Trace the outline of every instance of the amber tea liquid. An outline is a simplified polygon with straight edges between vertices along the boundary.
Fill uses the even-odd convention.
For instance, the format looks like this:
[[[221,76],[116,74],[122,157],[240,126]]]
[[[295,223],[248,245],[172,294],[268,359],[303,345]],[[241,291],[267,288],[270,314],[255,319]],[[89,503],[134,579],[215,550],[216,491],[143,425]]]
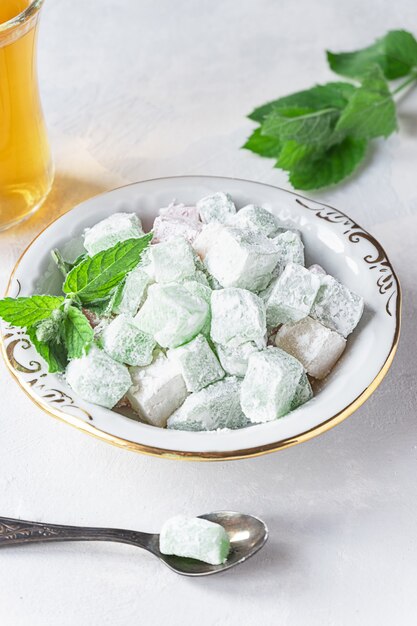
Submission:
[[[49,145],[38,90],[36,66],[36,47],[38,12],[26,22],[2,31],[2,25],[19,14],[32,3],[27,0],[0,0],[0,231],[20,221],[36,209],[46,196],[52,183],[52,165]]]

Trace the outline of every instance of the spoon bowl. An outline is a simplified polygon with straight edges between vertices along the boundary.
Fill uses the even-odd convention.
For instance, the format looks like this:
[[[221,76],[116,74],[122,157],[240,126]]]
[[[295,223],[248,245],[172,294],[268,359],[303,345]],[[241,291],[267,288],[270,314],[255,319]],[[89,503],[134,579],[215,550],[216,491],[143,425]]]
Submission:
[[[261,549],[265,544],[268,538],[268,530],[266,524],[258,518],[250,515],[231,511],[219,511],[199,516],[204,519],[222,525],[228,534],[231,548],[226,563],[218,565],[212,565],[193,559],[167,555],[159,553],[159,558],[171,569],[180,575],[191,576],[203,576],[218,573],[231,568],[245,561]],[[159,535],[158,537],[158,552],[159,550]]]

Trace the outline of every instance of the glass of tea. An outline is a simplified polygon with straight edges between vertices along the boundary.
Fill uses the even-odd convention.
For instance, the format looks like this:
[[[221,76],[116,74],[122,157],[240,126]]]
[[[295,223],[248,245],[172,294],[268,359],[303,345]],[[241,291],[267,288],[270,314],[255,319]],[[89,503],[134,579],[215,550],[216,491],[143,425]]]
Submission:
[[[53,177],[53,168],[49,144],[39,95],[36,65],[36,45],[40,11],[44,0],[0,0],[0,231],[18,223],[39,208],[51,188]]]

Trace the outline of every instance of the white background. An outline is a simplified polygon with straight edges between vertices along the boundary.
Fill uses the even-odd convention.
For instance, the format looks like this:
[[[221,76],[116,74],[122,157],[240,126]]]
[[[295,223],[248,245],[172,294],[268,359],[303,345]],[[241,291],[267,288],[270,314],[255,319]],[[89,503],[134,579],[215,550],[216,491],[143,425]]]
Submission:
[[[376,142],[359,174],[340,187],[312,195],[340,208],[379,238],[399,273],[404,293],[403,334],[395,363],[381,387],[361,409],[339,427],[306,444],[257,459],[214,464],[176,462],[146,457],[111,447],[45,415],[27,399],[0,364],[0,515],[62,523],[113,526],[156,531],[167,517],[180,511],[196,514],[226,507],[263,516],[272,532],[267,547],[249,563],[221,576],[197,580],[177,577],[151,557],[132,547],[104,544],[61,544],[2,550],[0,554],[0,623],[5,626],[207,625],[354,626],[412,625],[416,623],[417,531],[416,319],[417,149],[417,89],[400,103],[400,132],[386,141]],[[406,27],[417,33],[415,1],[288,0],[58,0],[46,2],[40,36],[39,64],[43,98],[57,166],[56,184],[46,204],[34,219],[0,236],[0,288],[3,293],[9,273],[24,245],[54,216],[95,193],[136,180],[175,174],[213,174],[247,178],[289,187],[285,175],[269,162],[239,149],[253,126],[244,116],[263,101],[333,78],[325,63],[324,49],[347,50],[366,45],[390,28]]]

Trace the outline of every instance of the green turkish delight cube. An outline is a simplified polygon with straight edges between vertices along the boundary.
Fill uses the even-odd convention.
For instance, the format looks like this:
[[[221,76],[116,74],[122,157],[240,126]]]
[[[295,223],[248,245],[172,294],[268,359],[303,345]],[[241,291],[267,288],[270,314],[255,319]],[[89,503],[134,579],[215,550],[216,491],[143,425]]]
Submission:
[[[187,390],[191,392],[196,392],[212,383],[216,382],[224,377],[225,373],[207,340],[203,335],[199,335],[190,342],[174,349],[169,350],[167,356],[178,364],[186,384]]]
[[[87,229],[84,234],[84,246],[90,256],[94,255],[101,251],[112,247],[118,243],[129,239],[142,237],[144,234],[139,216],[133,213],[126,213],[120,212],[112,215],[96,224],[92,227]]]
[[[153,337],[149,334],[139,329],[135,323],[134,319],[130,316],[122,314],[114,318],[105,328],[101,337],[103,349],[115,360],[130,365],[144,366],[151,363],[156,343]]]

